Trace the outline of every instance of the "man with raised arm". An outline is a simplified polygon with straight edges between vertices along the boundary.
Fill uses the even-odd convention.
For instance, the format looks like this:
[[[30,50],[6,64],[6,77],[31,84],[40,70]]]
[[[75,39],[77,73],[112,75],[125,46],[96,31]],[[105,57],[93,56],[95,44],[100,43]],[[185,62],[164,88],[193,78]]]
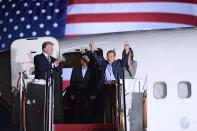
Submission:
[[[92,53],[91,52],[92,57],[98,65],[102,67],[103,77],[104,78],[100,79],[100,82],[104,91],[103,97],[104,111],[104,122],[107,123],[115,123],[116,111],[116,80],[123,77],[123,71],[125,66],[128,62],[129,45],[127,41],[126,43],[125,41],[124,46],[125,53],[123,54],[124,56],[122,60],[121,59],[117,59],[116,61],[116,52],[113,50],[109,50],[107,53],[107,60],[103,59],[105,58],[100,59],[97,55],[95,51],[95,46],[93,42],[90,42],[89,47]]]

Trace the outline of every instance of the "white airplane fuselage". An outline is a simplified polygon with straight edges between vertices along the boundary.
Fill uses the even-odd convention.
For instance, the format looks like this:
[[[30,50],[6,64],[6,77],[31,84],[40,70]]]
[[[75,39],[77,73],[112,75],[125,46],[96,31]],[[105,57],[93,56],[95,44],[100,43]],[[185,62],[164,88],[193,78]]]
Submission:
[[[137,62],[137,67],[136,78],[139,78],[143,76],[147,76],[147,124],[148,122],[147,129],[149,131],[196,131],[197,127],[197,117],[195,116],[197,108],[197,80],[196,76],[197,72],[197,29],[195,28],[190,29],[168,30],[145,31],[137,32],[120,33],[86,36],[78,38],[71,38],[60,41],[60,53],[62,54],[67,52],[71,52],[82,47],[87,48],[90,41],[94,41],[96,47],[103,49],[105,59],[107,50],[115,49],[117,55],[117,59],[121,58],[123,47],[124,41],[128,41],[130,45],[134,52],[134,58]],[[162,82],[166,83],[167,91],[166,97],[161,99],[155,98],[153,92],[153,86],[155,82]],[[179,82],[184,82],[185,80],[191,84],[191,96],[188,98],[180,98],[178,92],[178,86]]]

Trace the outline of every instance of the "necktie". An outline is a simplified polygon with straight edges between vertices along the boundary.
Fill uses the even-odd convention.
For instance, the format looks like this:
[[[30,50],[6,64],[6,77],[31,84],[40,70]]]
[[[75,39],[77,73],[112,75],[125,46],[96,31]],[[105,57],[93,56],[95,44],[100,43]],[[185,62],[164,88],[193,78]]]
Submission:
[[[47,58],[49,62],[50,64],[51,62],[50,56],[49,55]]]

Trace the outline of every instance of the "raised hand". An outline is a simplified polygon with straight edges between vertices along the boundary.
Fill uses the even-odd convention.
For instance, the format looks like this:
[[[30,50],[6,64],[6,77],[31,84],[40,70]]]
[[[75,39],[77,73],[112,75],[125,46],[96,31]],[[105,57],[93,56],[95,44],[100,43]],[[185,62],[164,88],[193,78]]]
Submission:
[[[85,54],[86,52],[84,48],[82,46],[80,49],[81,54]]]
[[[128,41],[124,41],[124,49],[126,52],[127,55],[129,52],[129,46]]]
[[[90,40],[89,47],[91,51],[94,51],[95,49],[95,45],[92,40],[91,42]]]

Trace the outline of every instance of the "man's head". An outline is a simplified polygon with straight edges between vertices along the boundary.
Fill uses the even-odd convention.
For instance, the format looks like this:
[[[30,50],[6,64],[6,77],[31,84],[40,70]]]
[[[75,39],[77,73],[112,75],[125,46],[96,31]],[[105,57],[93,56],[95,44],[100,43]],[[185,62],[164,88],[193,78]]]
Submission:
[[[42,51],[46,53],[47,55],[51,56],[53,52],[53,45],[55,45],[51,42],[47,41],[43,43],[42,46]]]
[[[110,65],[111,64],[116,60],[116,54],[114,50],[111,50],[107,52],[107,59]]]
[[[86,55],[81,55],[80,60],[81,65],[83,66],[87,66],[90,60],[88,56]]]

